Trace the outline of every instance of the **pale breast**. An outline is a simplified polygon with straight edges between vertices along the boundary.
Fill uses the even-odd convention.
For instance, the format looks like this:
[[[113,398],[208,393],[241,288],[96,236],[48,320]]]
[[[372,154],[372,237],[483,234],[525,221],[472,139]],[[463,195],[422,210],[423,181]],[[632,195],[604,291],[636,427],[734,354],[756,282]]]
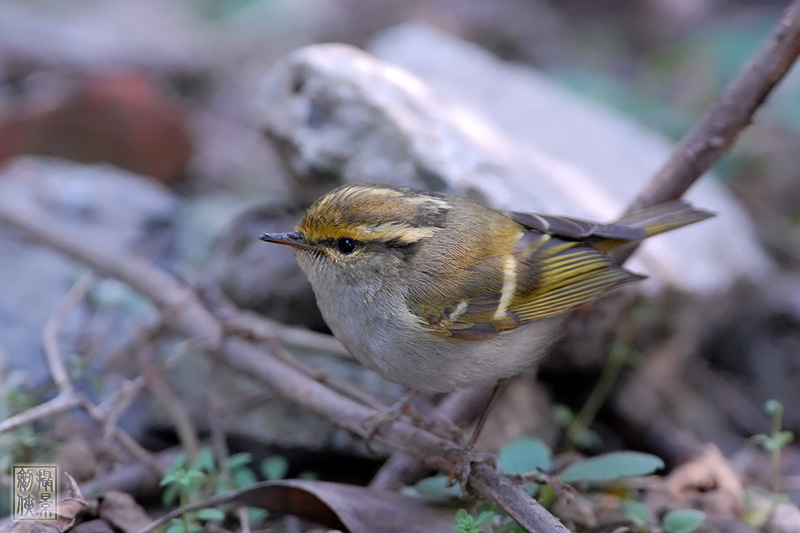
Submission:
[[[458,340],[426,333],[412,336],[404,333],[407,329],[375,324],[376,330],[368,346],[360,342],[351,343],[341,339],[357,359],[386,379],[408,387],[428,392],[448,392],[482,385],[495,384],[498,380],[516,375],[544,356],[560,335],[564,319],[562,315],[532,322],[515,330],[504,333],[485,341]]]

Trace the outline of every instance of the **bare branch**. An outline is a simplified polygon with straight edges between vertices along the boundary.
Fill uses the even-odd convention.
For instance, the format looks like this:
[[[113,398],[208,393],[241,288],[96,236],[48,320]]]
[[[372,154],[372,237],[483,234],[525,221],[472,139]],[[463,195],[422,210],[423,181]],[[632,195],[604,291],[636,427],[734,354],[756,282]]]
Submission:
[[[700,121],[678,144],[669,159],[645,187],[631,206],[633,210],[680,198],[692,184],[724,154],[742,130],[752,122],[753,116],[775,86],[787,73],[800,53],[800,1],[795,0],[788,7],[767,41],[751,60],[742,73],[734,80],[717,101],[704,115]]]
[[[680,198],[713,164],[717,162],[733,143],[744,128],[750,124],[757,109],[761,106],[777,83],[785,76],[800,54],[800,0],[794,0],[787,8],[767,41],[692,130],[685,135],[664,165],[650,180],[628,208],[630,212]],[[635,250],[635,246],[621,249],[613,255],[616,262],[621,265]]]
[[[201,340],[205,346],[218,349],[217,358],[223,363],[274,388],[288,398],[321,415],[335,424],[363,437],[366,433],[360,422],[376,411],[337,393],[270,355],[264,348],[249,341],[231,336],[223,345],[220,341],[224,328],[202,304],[197,295],[157,268],[137,258],[101,249],[60,226],[47,214],[38,210],[27,210],[0,198],[0,219],[50,247],[88,264],[103,274],[115,277],[128,284],[158,306],[166,324],[184,336]],[[560,522],[518,487],[511,483],[494,469],[477,465],[470,479],[471,486],[484,497],[493,501],[527,531],[568,531]],[[454,465],[443,453],[457,444],[401,421],[385,425],[375,438],[422,460],[430,467],[449,472]]]
[[[50,416],[74,409],[82,405],[82,397],[74,392],[67,394],[60,394],[54,398],[44,403],[31,408],[0,421],[0,434],[41,419]]]
[[[91,288],[94,281],[94,275],[87,275],[72,286],[59,305],[55,313],[51,315],[44,327],[43,338],[44,351],[50,373],[60,392],[66,394],[72,393],[74,388],[65,364],[58,348],[58,334],[65,319],[69,312],[81,301]]]

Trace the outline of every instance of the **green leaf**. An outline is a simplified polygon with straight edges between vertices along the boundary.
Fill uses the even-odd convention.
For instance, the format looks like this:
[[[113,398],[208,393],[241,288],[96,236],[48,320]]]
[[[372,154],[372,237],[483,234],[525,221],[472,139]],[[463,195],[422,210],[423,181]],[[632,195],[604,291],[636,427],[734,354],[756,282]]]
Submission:
[[[207,474],[199,471],[194,470],[186,471],[186,475],[181,479],[179,481],[180,484],[185,487],[188,492],[195,492],[203,483],[207,479]]]
[[[456,531],[459,533],[478,533],[478,526],[472,516],[464,509],[459,509],[456,513],[455,517],[456,521]]]
[[[569,427],[568,435],[575,446],[586,449],[591,449],[599,447],[602,443],[600,437],[593,431],[588,428],[575,425]]]
[[[790,431],[781,431],[772,436],[770,436],[763,434],[759,434],[752,436],[750,440],[768,452],[774,452],[782,449],[794,440],[794,434]]]
[[[646,525],[651,520],[651,513],[649,508],[644,504],[640,502],[632,500],[622,500],[620,503],[620,509],[633,524],[640,527]]]
[[[555,489],[550,485],[539,485],[539,490],[537,495],[537,499],[545,508],[549,508],[557,499],[558,495]]]
[[[552,416],[554,420],[559,426],[566,427],[570,425],[575,419],[575,414],[569,407],[562,404],[555,404],[552,408]]]
[[[215,470],[215,462],[212,450],[208,447],[204,447],[199,450],[193,463],[191,469],[201,471],[210,472]]]
[[[520,474],[542,470],[547,470],[551,464],[551,451],[541,440],[534,438],[520,438],[503,447],[498,454],[498,468],[502,473],[516,474]]]
[[[794,437],[793,432],[789,431],[782,431],[775,434],[773,438],[776,442],[778,449],[782,449],[793,441]]]
[[[763,434],[756,434],[749,439],[755,444],[761,447],[766,450],[770,439],[769,435]]]
[[[178,520],[174,520],[176,521],[171,522],[164,533],[186,533],[183,523]]]
[[[680,509],[668,512],[664,517],[662,524],[665,530],[669,533],[690,533],[699,527],[705,519],[705,514],[701,511],[693,509]]]
[[[163,504],[168,506],[173,504],[178,501],[179,496],[180,492],[178,484],[170,484],[164,491],[162,496],[162,500]]]
[[[413,488],[416,493],[423,496],[446,497],[458,497],[460,492],[458,485],[447,487],[448,477],[443,475],[437,475],[431,477],[425,478],[419,481]]]
[[[490,510],[486,510],[481,512],[475,520],[476,527],[489,522],[493,517],[497,515],[496,511]]]
[[[225,465],[228,471],[235,471],[245,467],[252,461],[252,454],[245,452],[241,452],[243,453],[238,453],[231,456],[226,460]]]
[[[225,519],[225,513],[219,509],[213,508],[204,508],[196,511],[196,516],[199,520],[208,521],[213,521],[220,522]]]
[[[160,481],[159,485],[163,487],[175,483],[178,479],[178,474],[174,471],[167,471],[164,476]]]
[[[241,488],[249,486],[255,484],[257,481],[256,476],[252,470],[246,468],[238,470],[233,473],[232,480],[234,488]]]
[[[783,408],[782,404],[778,401],[774,399],[769,399],[765,404],[765,409],[766,413],[770,414],[774,414],[777,412],[781,412]]]
[[[585,482],[608,482],[623,477],[648,475],[664,467],[663,461],[654,455],[637,452],[623,451],[614,452],[590,458],[574,463],[566,468],[557,476],[559,480],[566,483]]]
[[[273,481],[282,479],[286,476],[289,467],[288,462],[283,456],[273,456],[264,460],[261,465],[261,472],[267,480]]]

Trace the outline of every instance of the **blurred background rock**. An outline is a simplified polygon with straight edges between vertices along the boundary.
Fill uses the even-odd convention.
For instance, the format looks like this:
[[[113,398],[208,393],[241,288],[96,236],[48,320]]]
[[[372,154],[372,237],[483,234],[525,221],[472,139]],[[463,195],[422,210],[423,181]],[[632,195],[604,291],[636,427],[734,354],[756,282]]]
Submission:
[[[290,228],[314,198],[342,181],[390,181],[470,195],[499,206],[604,218],[617,215],[668,154],[670,145],[688,129],[744,64],[777,18],[783,2],[637,0],[608,2],[519,0],[488,1],[264,0],[83,0],[79,2],[3,0],[0,9],[0,194],[9,201],[34,202],[100,245],[145,256],[190,283],[216,282],[235,303],[285,322],[325,331],[305,280],[288,251],[261,245],[258,234]],[[713,439],[730,453],[768,425],[760,407],[769,396],[787,404],[787,428],[800,431],[797,346],[800,333],[797,275],[800,262],[800,104],[800,80],[795,68],[730,153],[689,196],[698,204],[720,212],[716,220],[653,243],[632,267],[653,275],[652,295],[617,330],[644,362],[659,361],[653,345],[670,346],[654,408],[702,439]],[[42,357],[40,332],[55,306],[84,269],[0,226],[0,419],[54,394]],[[364,453],[361,445],[323,422],[212,366],[201,353],[190,352],[163,372],[203,429],[208,386],[230,399],[225,431],[261,446],[315,453]],[[152,310],[123,287],[103,280],[67,323],[60,341],[74,371],[85,377],[83,388],[99,398],[139,371],[129,358],[135,323],[146,327]],[[533,429],[555,436],[552,402],[579,408],[604,364],[605,345],[548,363],[533,401],[529,392],[509,395],[502,419],[539,421],[495,426],[496,443]],[[121,420],[124,426],[154,449],[172,444],[171,421],[147,398],[137,401]],[[401,393],[347,360],[318,354],[299,354],[308,364],[350,379],[390,402]],[[6,463],[59,447],[59,443],[31,444],[5,434]],[[636,440],[614,432],[613,415],[598,422],[608,445]],[[298,47],[325,42],[352,44],[374,55],[361,64],[354,49]],[[697,378],[698,360],[715,380]],[[175,347],[166,337],[159,353]],[[663,295],[667,285],[679,296]]]

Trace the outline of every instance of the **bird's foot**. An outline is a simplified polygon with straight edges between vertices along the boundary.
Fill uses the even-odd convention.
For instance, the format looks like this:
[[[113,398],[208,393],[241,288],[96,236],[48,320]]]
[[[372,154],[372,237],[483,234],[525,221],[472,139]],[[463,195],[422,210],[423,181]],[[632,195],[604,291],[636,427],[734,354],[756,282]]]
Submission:
[[[497,458],[495,454],[484,452],[476,452],[474,449],[474,441],[463,448],[451,448],[445,452],[446,457],[452,460],[454,464],[447,482],[446,486],[451,487],[458,483],[462,497],[467,494],[467,486],[472,469],[472,463],[487,463],[496,468]]]

